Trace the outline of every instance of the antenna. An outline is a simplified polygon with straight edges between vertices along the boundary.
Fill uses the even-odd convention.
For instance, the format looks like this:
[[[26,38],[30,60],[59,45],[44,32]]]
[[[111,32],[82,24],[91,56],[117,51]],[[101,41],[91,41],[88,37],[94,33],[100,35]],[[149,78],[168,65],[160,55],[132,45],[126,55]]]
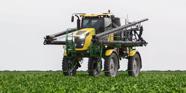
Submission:
[[[125,24],[129,24],[130,23],[129,20],[128,13],[127,16],[125,20]]]
[[[110,13],[111,12],[109,8],[108,13]]]

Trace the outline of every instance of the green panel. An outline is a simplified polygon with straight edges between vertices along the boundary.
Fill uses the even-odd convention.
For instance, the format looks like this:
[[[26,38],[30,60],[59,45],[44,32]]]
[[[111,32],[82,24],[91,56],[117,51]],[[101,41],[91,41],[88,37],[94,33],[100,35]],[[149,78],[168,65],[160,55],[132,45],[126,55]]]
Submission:
[[[98,44],[99,43],[95,43],[90,45],[90,51],[89,49],[90,53],[90,56],[93,57],[102,57],[102,53],[103,49],[102,45]]]
[[[75,55],[76,57],[75,44],[73,40],[73,35],[72,34],[70,35],[67,34],[66,37],[66,49],[68,56],[74,57]],[[69,37],[72,37],[70,40]]]

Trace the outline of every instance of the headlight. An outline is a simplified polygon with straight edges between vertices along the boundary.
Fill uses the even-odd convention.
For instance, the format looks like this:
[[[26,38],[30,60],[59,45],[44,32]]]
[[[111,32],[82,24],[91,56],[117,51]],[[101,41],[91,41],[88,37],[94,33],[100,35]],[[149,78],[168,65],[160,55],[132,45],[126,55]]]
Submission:
[[[85,39],[85,35],[82,35],[78,37],[81,39]]]
[[[80,37],[75,37],[75,47],[78,48],[83,48],[85,41],[85,37],[81,36],[83,37],[78,36]]]
[[[75,41],[75,44],[76,48],[83,48],[83,47],[85,44],[86,37],[90,34],[87,32],[83,32],[82,34],[82,31],[75,34],[77,35],[74,37]]]

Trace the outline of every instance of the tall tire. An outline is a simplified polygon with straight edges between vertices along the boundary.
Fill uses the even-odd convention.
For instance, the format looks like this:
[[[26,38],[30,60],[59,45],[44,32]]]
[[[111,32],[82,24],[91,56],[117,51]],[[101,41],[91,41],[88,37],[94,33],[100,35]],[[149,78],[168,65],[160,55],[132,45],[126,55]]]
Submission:
[[[130,56],[128,59],[128,75],[130,76],[134,76],[135,77],[139,75],[142,65],[141,58],[139,52],[137,52],[134,56]]]
[[[74,62],[76,62],[75,59],[71,59],[66,57],[64,57],[62,62],[62,66],[63,74],[66,76],[74,76],[76,73],[77,67],[78,69],[77,63]]]
[[[100,74],[102,67],[102,62],[101,58],[89,58],[88,65],[88,72],[90,76],[98,76]]]
[[[111,55],[105,58],[104,66],[105,74],[106,76],[115,77],[117,74],[117,72],[119,68],[119,60],[116,54],[117,53],[112,53]]]

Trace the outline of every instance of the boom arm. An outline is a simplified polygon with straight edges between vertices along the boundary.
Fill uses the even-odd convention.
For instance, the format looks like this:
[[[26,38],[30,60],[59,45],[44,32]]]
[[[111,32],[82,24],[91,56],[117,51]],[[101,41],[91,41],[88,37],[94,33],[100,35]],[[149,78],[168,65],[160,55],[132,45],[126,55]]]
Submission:
[[[141,23],[145,21],[148,21],[148,19],[142,19],[144,20],[140,20],[136,22],[133,22],[129,24],[118,27],[104,32],[96,35],[96,36],[94,37],[99,38],[106,35],[113,33],[124,31],[122,30],[135,25]]]
[[[100,33],[96,35],[95,34],[94,41],[96,41],[100,43],[108,45],[112,45],[121,44],[123,46],[129,47],[136,46],[140,46],[147,45],[147,42],[144,40],[143,39],[141,36],[142,34],[143,28],[142,26],[138,26],[136,25],[141,23],[148,20],[149,19],[142,19],[144,20],[135,21],[137,22],[132,22],[128,24],[122,26],[109,30],[102,33]],[[126,31],[131,32],[133,31],[134,34],[137,35],[138,39],[136,41],[128,40],[129,41],[123,40],[123,38],[120,38],[120,40],[116,40],[112,41],[102,40],[102,38],[110,34],[122,32],[128,32]],[[137,31],[141,31],[140,32],[138,35]],[[132,26],[136,26],[137,27],[134,27]],[[121,35],[123,35],[122,33]]]
[[[49,44],[50,44],[53,45],[51,44],[56,45],[64,45],[65,43],[65,41],[56,41],[56,37],[57,37],[70,33],[74,32],[78,29],[74,28],[70,28],[72,29],[66,29],[68,30],[64,31],[50,35],[48,35],[44,38],[45,40],[44,41],[44,45]]]
[[[97,42],[108,45],[122,44],[122,45],[127,47],[128,45],[128,47],[135,46],[142,46],[147,44],[147,42],[141,37],[143,28],[141,27],[143,26],[139,27],[136,25],[139,24],[148,20],[149,19],[143,19],[135,22],[131,22],[128,24],[115,28],[111,29],[112,30],[105,31],[101,33],[97,34],[93,37],[93,42]],[[128,40],[130,41],[122,40],[123,39],[111,41],[102,40],[102,38],[110,34],[112,34],[122,32],[127,32],[127,31],[131,32],[134,31],[136,35],[137,31],[141,31],[139,32],[141,33],[137,34],[139,39],[136,41]],[[67,34],[72,32],[77,31],[77,28],[71,28],[73,29],[68,29],[68,30],[57,33],[56,34],[48,35],[43,39],[45,39],[44,41],[44,45],[48,44],[53,45],[65,45],[66,43],[66,41],[57,41],[56,38],[57,37]],[[134,27],[135,26],[137,27]]]

